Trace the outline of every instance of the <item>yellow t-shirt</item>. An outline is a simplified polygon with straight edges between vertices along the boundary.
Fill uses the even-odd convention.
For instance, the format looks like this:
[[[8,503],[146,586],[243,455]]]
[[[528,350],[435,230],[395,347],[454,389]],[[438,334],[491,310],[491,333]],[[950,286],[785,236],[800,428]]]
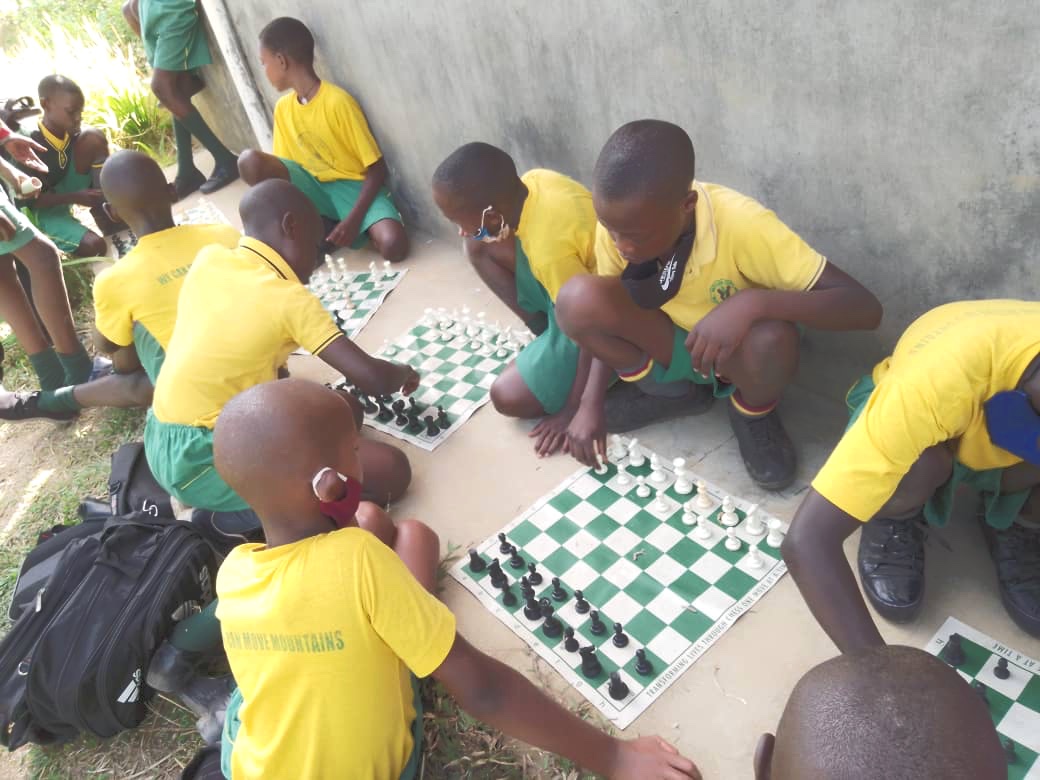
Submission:
[[[97,329],[104,338],[120,347],[133,344],[133,323],[140,322],[164,349],[168,346],[177,316],[178,298],[185,275],[202,248],[214,244],[230,248],[237,245],[240,233],[228,225],[182,225],[147,235],[139,239],[137,245],[114,265],[102,271],[95,279],[93,293]]]
[[[812,289],[826,266],[826,258],[814,250],[772,212],[753,199],[720,185],[695,181],[692,185],[699,195],[695,209],[696,230],[694,243],[678,294],[661,307],[678,327],[688,331],[714,307],[739,290],[755,288],[801,291]],[[597,269],[601,275],[620,276],[626,266],[607,230],[599,224],[596,240]]]
[[[180,297],[178,318],[154,392],[153,413],[159,421],[212,429],[223,406],[233,397],[247,388],[276,378],[278,369],[299,345],[316,356],[342,333],[318,299],[302,284],[287,263],[269,245],[245,236],[234,249],[212,246],[201,251],[184,280]]]
[[[953,442],[958,462],[976,471],[1009,467],[1022,459],[992,444],[986,431],[983,403],[998,392],[1015,389],[1029,363],[1040,353],[1040,303],[1012,300],[954,302],[931,310],[911,324],[897,343],[893,354],[873,368],[875,388],[857,421],[849,428],[813,482],[813,488],[839,508],[861,521],[869,521],[893,494],[900,481],[925,449],[941,442]]]
[[[532,169],[520,177],[529,190],[516,231],[535,278],[546,290],[554,303],[562,285],[576,274],[596,273],[595,242],[597,220],[589,191],[578,182],[562,174],[547,169]]]
[[[279,98],[274,113],[273,151],[276,156],[290,159],[300,164],[319,181],[331,181],[344,179],[363,180],[367,168],[382,158],[381,151],[371,133],[365,116],[357,102],[350,94],[336,85],[322,81],[315,96],[306,104],[301,104],[294,92]]]
[[[217,576],[218,616],[230,666],[242,694],[241,723],[232,755],[232,777],[236,780],[267,778],[350,778],[356,780],[398,778],[414,746],[410,727],[415,717],[410,674],[425,678],[442,664],[455,642],[455,618],[449,609],[423,589],[392,550],[366,531],[351,527],[267,550],[261,543],[236,546],[224,561]]]

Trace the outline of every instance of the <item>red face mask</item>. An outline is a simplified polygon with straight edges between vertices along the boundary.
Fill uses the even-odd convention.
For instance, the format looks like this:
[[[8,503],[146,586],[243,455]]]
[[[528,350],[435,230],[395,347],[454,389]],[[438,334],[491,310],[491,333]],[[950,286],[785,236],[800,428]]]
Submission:
[[[353,523],[361,499],[362,487],[360,482],[333,470],[331,467],[324,467],[312,478],[312,488],[315,495],[319,500],[319,506],[322,513],[333,521],[338,528],[347,527]],[[345,493],[343,497],[334,501],[323,501],[318,494],[318,486],[320,478],[328,471],[332,471],[345,485]]]

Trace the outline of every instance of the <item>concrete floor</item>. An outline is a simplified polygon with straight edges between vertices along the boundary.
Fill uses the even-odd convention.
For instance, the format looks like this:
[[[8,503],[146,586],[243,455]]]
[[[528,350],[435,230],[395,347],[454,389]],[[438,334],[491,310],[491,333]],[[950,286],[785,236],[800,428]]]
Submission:
[[[808,612],[790,576],[786,576],[622,735],[661,734],[697,763],[706,778],[750,778],[753,751],[760,732],[774,729],[793,684],[813,665],[835,655],[835,649]],[[440,533],[445,552],[452,545],[463,549],[497,531],[578,467],[567,455],[537,459],[527,434],[531,426],[500,417],[489,403],[434,453],[405,446],[415,472],[410,492],[394,511],[398,517],[417,516]],[[840,435],[845,419],[843,403],[808,391],[814,377],[802,375],[799,386],[789,391],[782,407],[785,422],[797,444],[801,463],[798,482],[780,495],[755,489],[743,468],[721,404],[702,417],[646,428],[637,434],[643,444],[666,457],[684,456],[698,473],[742,497],[761,503],[765,510],[789,521],[812,477]],[[930,533],[928,544],[928,600],[921,618],[911,627],[880,623],[887,641],[922,647],[948,615],[952,615],[1031,657],[1040,656],[1040,643],[1017,629],[1001,607],[992,565],[971,515],[971,500],[965,500],[958,521]],[[418,238],[408,266],[410,273],[356,339],[369,352],[408,329],[428,306],[461,307],[487,312],[488,318],[511,322],[513,317],[482,284],[461,254],[460,246]],[[557,674],[539,661],[523,642],[483,608],[474,597],[449,578],[443,597],[457,615],[459,631],[483,650],[527,674],[568,701],[579,701]],[[328,382],[336,374],[310,356],[290,359],[292,373]],[[209,198],[238,226],[237,200],[244,188],[238,183]],[[374,257],[370,252],[345,252],[349,265],[362,271]],[[856,539],[845,546],[854,565]],[[804,349],[814,349],[810,333]]]

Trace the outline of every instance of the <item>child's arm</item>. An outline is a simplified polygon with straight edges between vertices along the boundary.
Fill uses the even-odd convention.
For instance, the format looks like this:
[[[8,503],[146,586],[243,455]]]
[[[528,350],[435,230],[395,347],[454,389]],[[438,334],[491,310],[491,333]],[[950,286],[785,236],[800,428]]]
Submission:
[[[543,693],[517,671],[477,650],[458,634],[448,656],[433,674],[466,711],[509,735],[572,760],[582,767],[609,778],[640,780],[701,778],[696,766],[659,737],[643,737],[631,740],[620,740],[606,734],[569,712]]]
[[[811,487],[794,518],[782,546],[782,555],[808,607],[821,626],[843,654],[860,648],[885,644],[869,613],[843,549],[843,542],[863,524],[840,509]]]
[[[132,31],[140,38],[141,34],[139,11],[139,0],[126,0],[122,7],[122,13],[126,22]]]
[[[37,188],[40,182],[9,163],[6,159],[0,158],[0,176],[13,186],[16,197],[26,198],[30,198],[34,196],[38,190],[26,192],[27,187],[26,182],[33,182]]]
[[[40,208],[67,205],[78,205],[90,208],[98,207],[105,201],[101,189],[89,188],[73,192],[65,193],[46,192],[39,195],[33,207]]]
[[[548,416],[539,422],[528,435],[537,439],[535,446],[536,452],[540,457],[551,455],[566,445],[568,428],[580,406],[582,397],[589,377],[592,363],[592,355],[585,348],[581,348],[575,378],[563,408],[556,413]]]
[[[419,374],[409,366],[383,360],[373,357],[360,348],[345,336],[339,336],[320,352],[319,357],[365,393],[371,395],[393,394],[399,391],[410,395],[419,385]]]
[[[594,358],[591,362],[591,367],[579,407],[568,428],[566,449],[575,458],[587,466],[596,466],[596,451],[606,455],[605,394],[616,372],[600,360]]]
[[[362,187],[357,200],[352,210],[328,235],[327,240],[338,246],[351,246],[360,233],[360,227],[364,218],[386,180],[387,176],[387,167],[385,160],[381,158],[366,169]]]

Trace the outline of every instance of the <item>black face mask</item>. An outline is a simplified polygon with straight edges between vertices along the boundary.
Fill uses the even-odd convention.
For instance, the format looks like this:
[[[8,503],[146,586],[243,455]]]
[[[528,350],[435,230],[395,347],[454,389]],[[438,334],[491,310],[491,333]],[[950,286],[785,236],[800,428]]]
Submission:
[[[679,291],[694,242],[696,229],[694,224],[690,230],[680,235],[668,260],[663,262],[661,258],[643,263],[628,263],[621,275],[622,284],[636,305],[645,309],[658,309],[673,298]]]

